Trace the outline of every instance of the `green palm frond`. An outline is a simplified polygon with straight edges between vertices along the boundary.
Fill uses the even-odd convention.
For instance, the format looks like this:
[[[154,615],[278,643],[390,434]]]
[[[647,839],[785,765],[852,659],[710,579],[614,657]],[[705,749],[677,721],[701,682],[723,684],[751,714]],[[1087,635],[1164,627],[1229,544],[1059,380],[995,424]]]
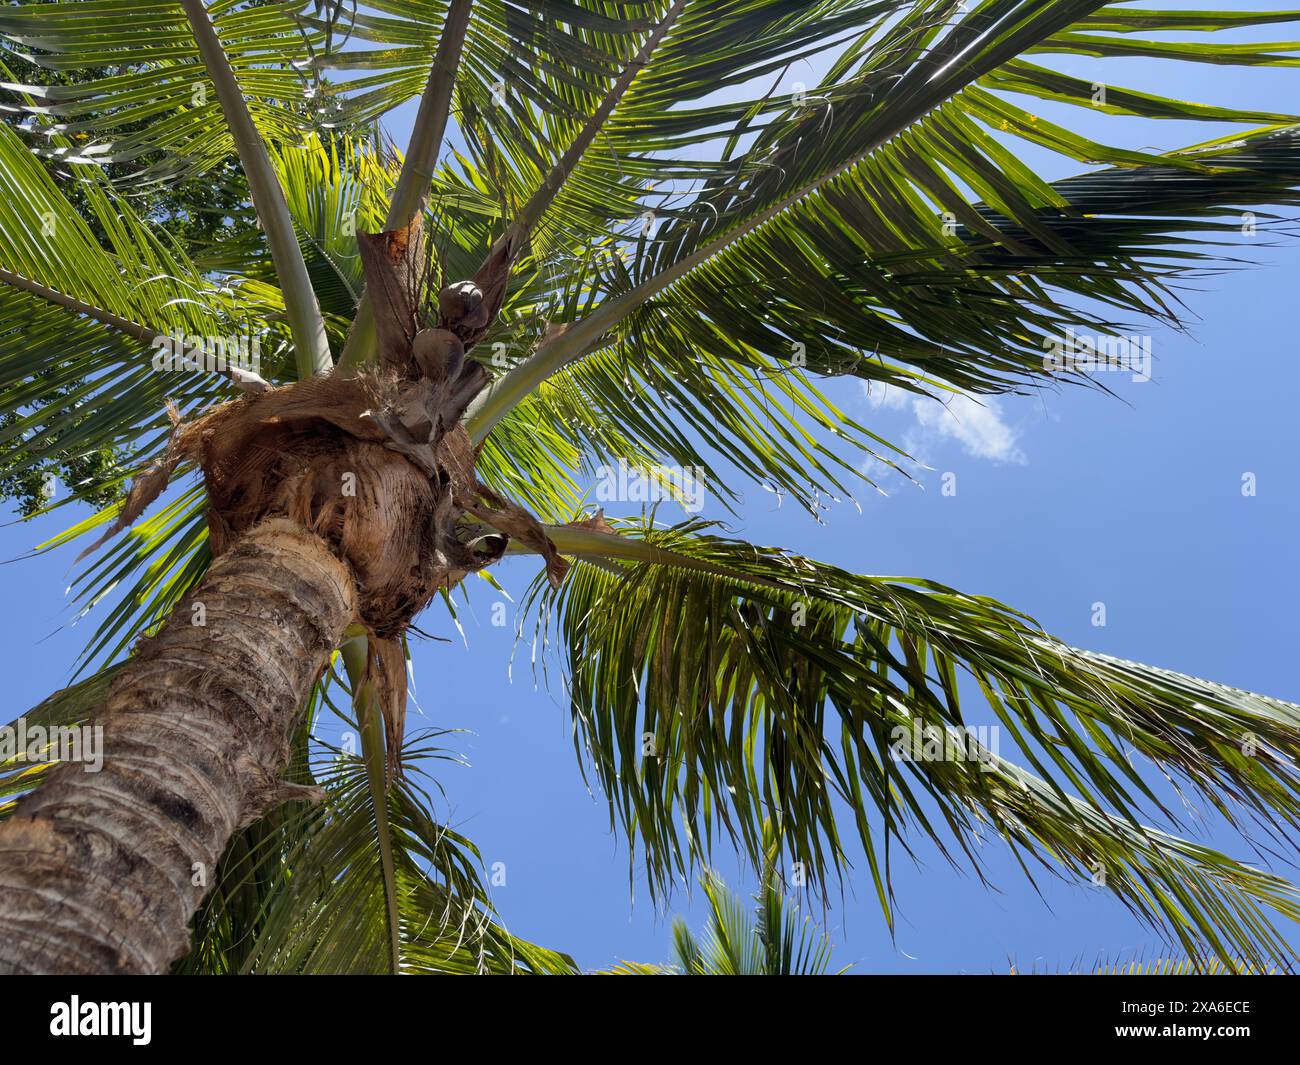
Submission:
[[[776,877],[770,872],[765,876],[755,903],[748,905],[731,891],[717,874],[709,871],[700,882],[710,905],[709,919],[702,941],[690,932],[683,919],[675,919],[673,929],[675,961],[685,975],[823,975],[829,970],[831,945],[807,917],[800,922],[798,912],[782,894]]]
[[[132,466],[156,455],[172,426],[165,405],[169,399],[185,414],[233,394],[220,373],[156,372],[154,338],[178,332],[185,336],[259,335],[267,377],[283,372],[285,331],[276,292],[253,294],[204,275],[175,242],[156,232],[91,167],[78,168],[83,200],[101,236],[76,211],[8,126],[0,123],[0,310],[5,318],[0,330],[0,413],[10,417],[0,436],[9,454],[6,465],[17,471],[46,461],[52,451],[74,453],[121,447]]]
[[[3,727],[12,735],[17,735],[20,720],[28,730],[39,727],[47,730],[64,726],[80,725],[86,722],[94,709],[105,697],[117,666],[108,666],[91,676],[57,691]],[[11,813],[18,798],[36,786],[53,761],[29,761],[25,752],[15,752],[15,758],[0,760],[0,819]]]
[[[1149,172],[1149,187],[1161,187],[1169,171],[1226,169],[1241,203],[1293,202],[1297,182],[1293,134],[1287,164],[1258,175],[1249,156],[1233,161],[1230,146],[1213,158],[1195,150],[1162,154],[1116,148],[1085,138],[1026,111],[1000,77],[1030,78],[1018,56],[1067,46],[1070,26],[1092,15],[1124,11],[1095,2],[1023,3],[982,3],[963,15],[953,3],[917,3],[880,26],[869,20],[819,85],[772,117],[724,169],[666,217],[653,240],[627,239],[631,264],[618,274],[598,309],[547,342],[497,385],[471,417],[476,436],[485,433],[524,393],[574,360],[621,339],[649,364],[665,356],[664,344],[638,351],[628,334],[643,332],[644,316],[666,317],[689,342],[717,349],[719,336],[789,363],[796,350],[803,365],[821,373],[851,373],[916,389],[916,374],[970,391],[1000,391],[1051,378],[1041,343],[1067,326],[1110,332],[1118,324],[1087,313],[1070,296],[1099,297],[1122,314],[1170,316],[1161,252],[1177,241],[1179,215],[1230,205],[1219,197],[1175,211],[1168,227],[1150,227],[1154,240],[1120,249],[1089,243],[1089,218],[1021,159],[1016,138],[1049,148],[1065,159]],[[1288,115],[1208,106],[1183,108],[1147,94],[1151,116],[1271,123],[1254,140],[1296,119]],[[1255,54],[1211,39],[1187,46],[1185,57],[1230,62]],[[1064,103],[1084,103],[1073,84],[1052,95]],[[1119,90],[1121,103],[1138,107],[1137,90]],[[1290,62],[1261,47],[1259,62]],[[666,354],[672,367],[687,357],[680,349]],[[1294,13],[1279,13],[1272,21],[1295,21]]]
[[[577,972],[572,959],[510,935],[498,922],[480,877],[481,858],[471,841],[432,818],[433,797],[419,782],[430,763],[452,757],[434,743],[439,733],[409,737],[404,753],[409,776],[377,792],[371,786],[364,734],[360,753],[344,751],[313,741],[312,732],[333,702],[329,677],[314,690],[303,715],[286,780],[322,790],[321,804],[288,803],[234,835],[216,869],[202,871],[212,885],[195,919],[192,951],[175,966],[178,973],[530,973],[561,974]],[[105,696],[118,666],[113,666],[56,693],[21,716],[27,730],[83,724]],[[51,762],[29,763],[22,757],[0,764],[0,819],[11,813],[15,799],[36,786]],[[381,867],[379,839],[387,832],[392,841],[397,952],[390,952],[389,889]],[[383,796],[383,811],[376,808],[376,794]],[[365,731],[345,715],[349,728]]]
[[[835,804],[849,804],[885,916],[891,919],[890,844],[918,831],[946,854],[980,864],[974,841],[988,827],[1009,841],[1020,858],[1100,882],[1195,955],[1236,953],[1248,958],[1290,958],[1289,949],[1262,912],[1261,904],[1295,919],[1300,902],[1288,883],[1140,823],[1145,808],[1179,821],[1131,763],[1134,752],[1154,761],[1176,787],[1190,787],[1247,831],[1252,812],[1265,832],[1294,830],[1300,810],[1300,707],[1185,676],[1070,648],[998,602],[916,579],[863,577],[795,555],[716,537],[705,522],[665,529],[629,526],[625,537],[572,527],[551,530],[560,551],[581,560],[558,590],[536,581],[524,605],[538,614],[536,641],[555,640],[564,658],[578,753],[609,798],[612,818],[643,847],[652,889],[663,889],[722,838],[737,843],[757,864],[763,859],[763,820],[775,819],[790,857],[821,881],[843,861]],[[1013,745],[1032,773],[1015,766],[987,740],[993,734]],[[999,731],[985,734],[967,707],[980,702]]]
[[[1049,971],[1078,975],[1166,976],[1191,975],[1218,976],[1227,975],[1279,975],[1281,971],[1272,967],[1260,967],[1238,960],[1227,961],[1217,958],[1198,960],[1185,957],[1161,957],[1147,958],[1140,955],[1126,961],[1102,956],[1091,962],[1079,960],[1071,964],[1068,969]],[[1023,970],[1013,963],[1011,967],[1011,975],[1027,974],[1036,975],[1044,971],[1035,966],[1029,970]]]
[[[767,96],[743,125],[752,144],[716,164],[702,191],[622,232],[575,209],[530,270],[577,254],[592,255],[594,270],[574,274],[567,293],[549,301],[544,332],[527,317],[501,336],[511,369],[467,419],[476,441],[509,417],[512,439],[527,435],[543,418],[568,427],[590,463],[697,467],[725,500],[736,472],[815,509],[824,498],[851,495],[866,468],[861,452],[889,465],[906,457],[820,397],[808,373],[849,374],[924,394],[997,392],[1082,374],[1045,356],[1068,331],[1113,338],[1143,315],[1178,324],[1177,283],[1228,259],[1220,245],[1240,234],[1248,207],[1296,203],[1300,188],[1300,140],[1290,114],[1190,104],[1107,84],[1107,113],[1271,124],[1262,130],[1162,155],[1107,147],[1030,113],[1022,106],[1025,92],[1087,107],[1096,102],[1077,81],[1045,79],[1012,48],[1050,47],[1066,25],[1103,6],[1094,4],[985,4],[963,17],[949,4],[916,4],[893,25],[869,4],[844,10],[855,40],[804,102]],[[479,158],[468,181],[482,187],[527,187],[535,177],[520,160],[538,153],[518,132],[514,152]],[[1020,159],[1016,138],[1104,168],[1048,184]],[[1138,14],[1106,6],[1096,18],[1114,18],[1133,32],[1146,28],[1207,29],[1214,19],[1129,20]],[[679,39],[699,45],[686,14],[660,48],[670,51]],[[1211,39],[1196,47],[1223,58],[1239,54]],[[607,165],[614,153],[592,148],[583,165]],[[1250,24],[1293,21],[1292,13],[1275,13]],[[960,63],[940,62],[974,40]],[[621,106],[634,109],[642,79]],[[668,174],[672,164],[659,152],[653,158]],[[513,411],[528,395],[533,411]],[[623,202],[607,188],[602,203]]]
[[[645,976],[678,975],[678,970],[669,965],[661,965],[630,961],[623,961],[607,970],[600,970],[592,975],[627,976]]]
[[[50,72],[97,71],[99,76],[62,85],[5,85],[14,107],[32,116],[43,134],[65,138],[66,143],[41,150],[62,163],[138,163],[136,180],[158,181],[210,171],[234,153],[234,142],[181,4],[146,0],[72,0],[68,2],[7,6],[0,14],[0,47]],[[258,131],[270,141],[295,141],[303,132],[328,124],[337,115],[337,103],[325,85],[311,75],[312,56],[327,48],[327,33],[302,26],[295,9],[314,6],[289,3],[249,5],[223,0],[208,7]]]
[[[327,794],[321,810],[275,814],[232,841],[221,864],[214,887],[197,919],[194,953],[180,966],[180,972],[307,973],[562,973],[576,971],[571,959],[512,937],[494,921],[477,873],[479,854],[465,838],[428,818],[427,799],[405,781],[388,788],[386,817],[396,838],[399,967],[391,968],[385,888],[376,855],[376,824],[364,767],[354,762],[336,765],[317,778]],[[408,766],[420,762],[419,744],[405,751]]]
[[[585,63],[564,70],[538,63],[537,74],[546,84],[540,95],[550,106],[526,107],[527,97],[483,107],[475,93],[464,93],[457,99],[476,164],[494,177],[494,184],[513,218],[543,183],[549,169],[578,138],[581,129],[638,51],[650,45],[645,59],[600,126],[597,140],[582,156],[534,229],[534,251],[543,256],[568,243],[575,232],[615,231],[651,212],[657,217],[671,216],[684,183],[700,181],[724,171],[724,164],[691,149],[718,140],[719,131],[755,128],[786,103],[768,91],[768,84],[795,64],[828,54],[905,7],[899,0],[822,0],[816,3],[795,3],[790,0],[660,0],[652,3],[591,5],[619,18],[580,28]],[[764,99],[726,99],[726,89],[763,82]],[[514,91],[515,80],[509,76],[500,86]]]
[[[272,156],[308,261],[315,289],[320,296],[323,310],[350,320],[365,284],[355,241],[357,232],[373,232],[381,228],[383,214],[382,197],[395,179],[391,166],[387,166],[372,138],[336,135],[326,138],[314,135],[299,143],[282,147]],[[273,280],[273,273],[263,279]]]
[[[497,921],[479,876],[480,854],[469,840],[432,818],[433,797],[419,782],[431,763],[455,757],[435,744],[438,732],[409,737],[403,753],[408,775],[375,790],[365,752],[365,726],[343,714],[349,726],[362,734],[362,752],[352,753],[310,742],[310,733],[325,705],[333,706],[328,679],[314,694],[299,732],[289,780],[322,789],[325,800],[317,806],[290,803],[234,837],[215,872],[213,886],[195,919],[194,949],[175,970],[184,973],[425,973],[560,974],[577,972],[572,959],[511,936]],[[388,839],[387,860],[381,860],[381,839]]]
[[[175,605],[202,578],[212,558],[208,547],[207,498],[201,485],[191,485],[152,514],[134,524],[78,571],[68,590],[79,620],[98,608],[104,611],[78,660],[82,670],[97,662],[117,660],[141,633],[154,631],[170,614]],[[109,522],[116,508],[107,508],[39,545],[38,550],[52,551]]]
[[[771,866],[764,873],[758,894],[747,903],[732,892],[716,872],[707,870],[699,882],[709,904],[708,921],[702,939],[691,932],[684,919],[677,917],[672,924],[674,963],[668,966],[624,961],[603,974],[608,975],[767,975],[771,976],[822,975],[828,973],[832,948],[829,938],[806,916],[801,921],[797,906],[783,894],[779,877]]]
[[[748,362],[748,346],[788,363],[796,350],[810,367],[911,389],[954,387],[977,393],[1004,391],[1053,377],[1044,350],[1068,329],[1113,337],[1137,316],[1156,316],[1177,325],[1174,285],[1194,268],[1223,260],[1212,243],[1242,233],[1242,211],[1260,204],[1295,204],[1300,183],[1300,137],[1294,128],[1264,132],[1210,148],[1154,159],[1141,168],[1110,168],[1040,187],[1049,204],[1014,209],[1007,198],[966,202],[946,172],[961,166],[959,154],[996,143],[960,118],[940,130],[936,122],[910,131],[857,172],[824,191],[816,207],[773,223],[744,245],[726,253],[630,319],[661,321],[692,350],[699,345]],[[630,357],[656,364],[684,348],[657,343],[644,327],[620,342]],[[1084,310],[1083,300],[1100,301],[1105,313]],[[1173,165],[1191,159],[1211,171]],[[991,176],[983,191],[995,192]]]

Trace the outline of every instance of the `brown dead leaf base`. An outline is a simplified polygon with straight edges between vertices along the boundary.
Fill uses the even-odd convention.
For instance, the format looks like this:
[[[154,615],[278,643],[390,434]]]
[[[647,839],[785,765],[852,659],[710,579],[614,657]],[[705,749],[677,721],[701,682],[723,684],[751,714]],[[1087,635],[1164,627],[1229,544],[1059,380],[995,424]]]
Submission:
[[[391,771],[397,772],[407,688],[401,638],[412,620],[438,592],[500,559],[512,537],[544,556],[551,581],[559,583],[567,567],[532,514],[488,489],[475,476],[476,453],[460,421],[469,403],[490,379],[486,369],[464,356],[497,313],[505,282],[487,276],[441,289],[436,325],[422,309],[418,226],[399,233],[359,236],[380,347],[378,366],[356,377],[322,376],[237,399],[176,428],[167,453],[137,479],[118,518],[104,538],[131,523],[162,490],[178,464],[187,459],[201,467],[208,493],[210,542],[214,557],[222,555],[248,530],[271,517],[285,518],[320,537],[350,570],[356,581],[358,621],[372,637],[368,672],[383,705]],[[506,268],[493,256],[483,270]]]

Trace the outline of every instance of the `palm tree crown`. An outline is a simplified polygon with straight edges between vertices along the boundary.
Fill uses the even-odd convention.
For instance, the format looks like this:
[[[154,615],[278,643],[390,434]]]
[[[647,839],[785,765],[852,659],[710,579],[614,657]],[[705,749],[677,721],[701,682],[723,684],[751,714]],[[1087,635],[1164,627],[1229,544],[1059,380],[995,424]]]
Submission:
[[[85,608],[114,599],[85,651],[82,678],[24,716],[47,725],[80,723],[140,677],[135,642],[192,609],[211,569],[274,518],[325,543],[355,581],[356,612],[311,688],[282,755],[293,801],[232,829],[194,917],[185,971],[571,971],[572,959],[510,937],[490,909],[472,842],[433,820],[420,779],[438,736],[404,734],[406,639],[418,610],[512,551],[544,560],[522,607],[561,659],[578,754],[660,893],[727,843],[763,868],[775,848],[819,887],[844,869],[846,831],[858,837],[883,915],[892,922],[891,849],[919,836],[976,865],[975,833],[1000,834],[1025,865],[1100,881],[1193,960],[1290,967],[1294,954],[1274,919],[1300,919],[1300,898],[1288,881],[1147,824],[1155,815],[1181,824],[1131,763],[1134,752],[1237,825],[1288,834],[1300,815],[1300,706],[1062,644],[1010,606],[917,577],[865,575],[734,538],[699,516],[667,526],[650,513],[589,514],[583,500],[602,467],[634,470],[671,496],[691,469],[729,509],[747,484],[762,484],[813,512],[868,479],[866,458],[902,470],[905,452],[838,409],[817,381],[840,375],[926,397],[1019,392],[1088,375],[1044,356],[1068,332],[1108,337],[1134,316],[1176,322],[1178,280],[1223,258],[1215,245],[1253,211],[1300,202],[1300,117],[1182,100],[1110,82],[1106,61],[1139,55],[1195,64],[1295,65],[1298,44],[1226,43],[1213,32],[1294,24],[1297,12],[1144,10],[1098,0],[383,0],[360,4],[55,0],[0,8],[0,81],[19,123],[0,130],[0,430],[23,467],[111,447],[129,454],[133,488],[43,547],[121,531],[81,568],[73,588]],[[135,210],[129,186],[226,172],[234,159],[248,188],[244,226],[212,244],[172,234]],[[1033,113],[1034,100],[1114,115],[1238,124],[1244,131],[1167,153],[1101,144]],[[899,757],[899,732],[964,739],[974,705],[997,721],[1017,757]],[[224,338],[257,335],[261,361],[158,370],[159,338]],[[53,770],[16,759],[0,765],[0,841]],[[357,729],[359,751],[328,751],[310,738],[313,719],[332,707]],[[778,892],[763,901],[771,953],[823,967],[821,947],[786,951]],[[23,85],[3,64],[17,55],[49,71],[92,70],[83,81]],[[1028,143],[1075,162],[1079,176],[1048,182],[1017,151]],[[377,120],[418,100],[413,134],[403,153],[384,142]],[[804,58],[826,71],[818,84],[789,91],[786,72]],[[710,880],[720,955],[734,906]],[[1092,58],[1096,81],[1064,74],[1046,56]],[[688,970],[707,952],[678,932]],[[22,932],[0,902],[0,939]],[[50,506],[104,491],[102,481]]]

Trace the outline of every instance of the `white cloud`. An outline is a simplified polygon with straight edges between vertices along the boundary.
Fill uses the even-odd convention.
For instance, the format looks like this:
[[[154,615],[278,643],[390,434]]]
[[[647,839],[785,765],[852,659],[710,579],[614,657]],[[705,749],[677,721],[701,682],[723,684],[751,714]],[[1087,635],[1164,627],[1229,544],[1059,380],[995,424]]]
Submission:
[[[912,393],[899,387],[880,382],[864,381],[862,387],[869,403],[874,409],[902,409],[910,399],[918,398]]]
[[[998,462],[1025,464],[1025,456],[1017,445],[1017,434],[1002,418],[999,400],[990,396],[976,398],[958,393],[945,404],[919,399],[913,403],[913,410],[923,430],[928,434],[955,439],[969,455]]]
[[[902,410],[909,406],[917,422],[902,441],[902,446],[918,460],[926,463],[930,452],[947,441],[956,441],[968,455],[997,462],[1023,464],[1028,461],[1018,444],[1017,431],[1004,421],[999,400],[991,396],[975,397],[962,393],[951,395],[943,401],[916,395],[895,386],[864,382],[863,389],[869,403],[875,409]]]

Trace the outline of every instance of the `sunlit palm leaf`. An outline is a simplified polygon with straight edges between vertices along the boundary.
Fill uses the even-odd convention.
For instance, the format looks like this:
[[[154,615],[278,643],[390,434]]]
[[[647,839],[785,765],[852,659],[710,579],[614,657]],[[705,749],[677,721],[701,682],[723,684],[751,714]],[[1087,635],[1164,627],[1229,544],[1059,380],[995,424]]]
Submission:
[[[59,3],[7,6],[0,14],[0,43],[26,60],[50,71],[100,69],[102,77],[53,86],[7,85],[11,107],[32,114],[45,134],[68,137],[70,144],[41,149],[55,159],[104,164],[137,162],[143,180],[162,180],[210,169],[232,155],[234,144],[181,5],[147,0],[75,0]],[[259,132],[273,141],[294,141],[305,131],[336,120],[340,106],[311,74],[312,56],[326,47],[326,33],[305,28],[295,16],[299,9],[314,7],[296,2],[250,6],[223,0],[208,6]]]
[[[432,797],[417,782],[433,760],[448,758],[447,752],[429,743],[436,735],[410,737],[404,756],[409,776],[379,791],[386,806],[380,819],[364,758],[310,744],[309,731],[329,694],[317,692],[298,736],[290,779],[323,787],[326,800],[315,808],[293,803],[234,837],[221,861],[212,890],[195,920],[195,950],[177,967],[180,972],[305,973],[572,973],[572,959],[512,937],[496,922],[478,873],[482,861],[472,843],[431,817]],[[377,843],[380,831],[391,833],[395,870],[396,958],[390,950],[389,897]]]
[[[1290,950],[1262,914],[1261,903],[1294,919],[1300,908],[1289,884],[1139,823],[1144,807],[1178,821],[1130,763],[1133,751],[1152,759],[1177,784],[1194,787],[1232,821],[1236,802],[1258,813],[1264,833],[1295,828],[1300,810],[1300,707],[1164,671],[1078,651],[1049,638],[1026,619],[996,602],[914,579],[862,577],[796,556],[714,537],[701,522],[673,529],[639,529],[624,538],[587,530],[555,530],[560,550],[601,564],[576,567],[560,590],[536,583],[526,604],[539,610],[539,634],[552,634],[563,650],[578,750],[609,797],[612,814],[644,847],[652,887],[663,887],[723,835],[761,861],[763,819],[775,818],[791,857],[822,877],[842,863],[835,805],[842,800],[853,813],[885,913],[892,914],[888,848],[907,829],[980,864],[971,836],[990,826],[1026,858],[1099,880],[1189,951],[1287,959]],[[981,702],[1038,776],[1023,771],[972,738],[967,701]],[[915,731],[940,738],[940,757],[908,757]]]
[[[328,683],[314,690],[297,733],[286,780],[322,787],[325,798],[319,806],[290,802],[235,835],[216,869],[203,871],[213,885],[195,919],[193,949],[175,968],[180,973],[350,973],[391,971],[384,885],[379,869],[376,812],[363,759],[314,744],[310,733],[328,702]],[[472,842],[431,818],[432,797],[416,783],[429,761],[448,757],[425,736],[411,737],[405,755],[411,777],[386,791],[386,821],[396,841],[399,971],[405,973],[573,973],[572,959],[511,936],[496,920],[478,873],[482,862]],[[109,667],[82,682],[56,693],[21,717],[28,729],[82,724],[104,698],[117,667]],[[13,800],[37,785],[49,762],[30,764],[21,759],[0,765],[0,819],[12,812]]]

